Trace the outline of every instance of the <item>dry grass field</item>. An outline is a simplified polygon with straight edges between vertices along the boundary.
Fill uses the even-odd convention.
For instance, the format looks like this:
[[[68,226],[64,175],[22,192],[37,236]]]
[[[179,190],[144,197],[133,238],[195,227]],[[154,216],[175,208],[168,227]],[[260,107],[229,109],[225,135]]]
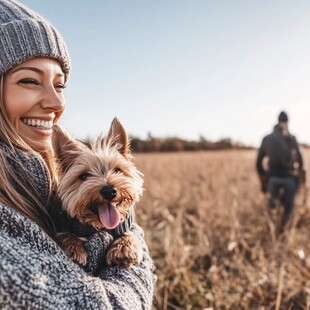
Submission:
[[[256,150],[229,151],[161,154],[135,154],[136,163],[145,176],[145,193],[136,209],[138,222],[144,229],[151,253],[156,265],[157,283],[154,309],[306,309],[310,309],[310,208],[303,200],[304,192],[300,193],[297,200],[295,228],[291,230],[289,237],[279,239],[273,243],[268,226],[265,211],[266,199],[261,192],[255,169]],[[310,151],[304,152],[306,161],[310,161]]]

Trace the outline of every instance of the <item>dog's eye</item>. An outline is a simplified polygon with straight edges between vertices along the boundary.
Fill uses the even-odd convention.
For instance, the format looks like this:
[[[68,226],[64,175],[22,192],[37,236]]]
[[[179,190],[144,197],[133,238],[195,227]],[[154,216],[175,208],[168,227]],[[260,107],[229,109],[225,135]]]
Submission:
[[[90,175],[89,173],[84,173],[80,175],[79,174],[79,179],[83,181],[87,179]]]
[[[122,170],[119,168],[117,166],[114,170],[114,173],[119,174],[117,173],[122,173]]]

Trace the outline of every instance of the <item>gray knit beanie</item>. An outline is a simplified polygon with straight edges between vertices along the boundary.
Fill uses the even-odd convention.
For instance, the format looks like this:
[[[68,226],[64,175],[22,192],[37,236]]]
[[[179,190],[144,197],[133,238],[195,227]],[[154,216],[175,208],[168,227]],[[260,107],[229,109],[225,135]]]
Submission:
[[[0,0],[0,76],[11,68],[27,60],[39,57],[45,57],[57,59],[60,63],[67,80],[70,69],[70,58],[64,41],[59,32],[48,22],[41,16],[14,0]]]

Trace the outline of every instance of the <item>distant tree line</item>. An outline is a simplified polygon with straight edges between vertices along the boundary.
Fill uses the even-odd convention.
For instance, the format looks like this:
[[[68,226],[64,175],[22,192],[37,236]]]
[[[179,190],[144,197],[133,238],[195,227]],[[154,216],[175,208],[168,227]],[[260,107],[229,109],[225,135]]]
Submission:
[[[167,152],[190,151],[217,150],[240,149],[250,149],[254,147],[244,145],[241,143],[233,142],[231,138],[224,138],[214,142],[204,138],[203,136],[200,136],[199,140],[195,141],[190,140],[190,141],[175,137],[161,138],[156,138],[149,134],[147,139],[144,140],[139,138],[133,137],[130,138],[131,142],[131,147],[134,152]]]
[[[200,136],[198,140],[187,140],[176,137],[160,138],[156,138],[149,134],[146,140],[135,137],[130,137],[132,151],[137,153],[142,152],[146,153],[149,152],[168,152],[191,151],[219,150],[240,149],[254,149],[254,147],[239,142],[235,142],[230,138],[223,138],[217,141],[211,141],[207,139],[202,136]],[[93,139],[89,137],[81,141],[88,146]],[[302,148],[310,148],[310,144],[302,143]]]

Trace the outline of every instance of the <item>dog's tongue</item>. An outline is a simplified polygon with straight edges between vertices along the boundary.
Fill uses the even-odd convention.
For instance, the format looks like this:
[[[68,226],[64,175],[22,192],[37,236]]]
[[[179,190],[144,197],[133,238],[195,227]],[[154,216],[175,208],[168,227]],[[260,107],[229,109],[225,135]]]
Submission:
[[[110,203],[105,203],[107,204],[98,207],[99,219],[103,226],[108,229],[112,229],[116,227],[119,223],[120,220],[119,213],[115,206],[114,206]]]

